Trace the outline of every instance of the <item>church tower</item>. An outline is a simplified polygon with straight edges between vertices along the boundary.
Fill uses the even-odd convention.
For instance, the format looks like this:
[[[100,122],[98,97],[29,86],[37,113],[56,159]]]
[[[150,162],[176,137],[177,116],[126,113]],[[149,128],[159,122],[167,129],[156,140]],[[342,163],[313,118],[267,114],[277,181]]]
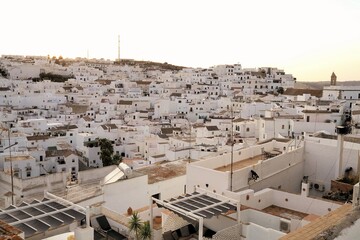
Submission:
[[[332,86],[336,86],[337,77],[334,72],[333,72],[331,76],[331,81],[330,85]]]

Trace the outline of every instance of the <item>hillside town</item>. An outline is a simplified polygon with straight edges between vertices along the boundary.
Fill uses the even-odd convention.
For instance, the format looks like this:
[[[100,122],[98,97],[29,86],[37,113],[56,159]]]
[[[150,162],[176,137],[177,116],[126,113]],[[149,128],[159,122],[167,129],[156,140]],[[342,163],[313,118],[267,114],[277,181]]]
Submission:
[[[185,239],[248,240],[333,239],[359,219],[360,131],[360,86],[342,86],[334,73],[329,73],[329,84],[322,89],[296,89],[296,79],[293,75],[275,67],[262,67],[246,68],[239,63],[213,66],[208,68],[192,68],[128,59],[115,61],[83,58],[69,59],[63,57],[2,55],[0,64],[0,239],[64,239],[72,234],[77,239],[141,239],[170,240]],[[64,238],[53,238],[61,233]]]

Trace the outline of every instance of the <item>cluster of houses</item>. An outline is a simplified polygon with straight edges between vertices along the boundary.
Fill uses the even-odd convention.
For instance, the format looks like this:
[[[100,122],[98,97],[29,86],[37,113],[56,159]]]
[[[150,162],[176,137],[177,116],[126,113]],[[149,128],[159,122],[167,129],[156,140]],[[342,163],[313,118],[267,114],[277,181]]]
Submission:
[[[270,67],[244,68],[239,64],[214,66],[206,69],[190,68],[172,70],[150,65],[144,69],[136,65],[116,64],[108,60],[84,59],[60,59],[45,57],[3,55],[0,59],[0,68],[3,75],[0,80],[0,195],[4,196],[0,203],[5,207],[40,196],[47,190],[81,206],[95,206],[91,213],[107,215],[111,224],[125,234],[130,234],[126,223],[131,216],[126,214],[128,208],[136,209],[144,220],[150,220],[154,239],[175,239],[174,231],[195,220],[197,230],[196,239],[278,239],[293,234],[337,209],[342,209],[343,203],[326,201],[316,198],[327,192],[336,192],[332,180],[343,178],[344,174],[357,175],[360,138],[356,135],[360,128],[360,87],[339,86],[334,73],[329,84],[321,90],[295,88],[296,79],[282,70]],[[103,166],[99,140],[105,138],[111,142],[115,153],[122,157],[123,166]],[[210,201],[221,202],[221,209],[208,209],[204,199],[192,200],[198,194]],[[25,231],[25,238],[42,239],[46,234],[40,231],[31,233]],[[53,74],[70,78],[64,81],[55,81],[41,77]],[[349,135],[341,138],[336,136],[339,128],[346,128]],[[154,226],[152,219],[155,215],[162,218],[161,226]],[[177,199],[177,206],[168,205],[168,199]],[[100,228],[93,217],[91,230]],[[175,197],[184,195],[188,202]],[[157,206],[149,204],[156,200]],[[74,230],[73,224],[67,230]]]

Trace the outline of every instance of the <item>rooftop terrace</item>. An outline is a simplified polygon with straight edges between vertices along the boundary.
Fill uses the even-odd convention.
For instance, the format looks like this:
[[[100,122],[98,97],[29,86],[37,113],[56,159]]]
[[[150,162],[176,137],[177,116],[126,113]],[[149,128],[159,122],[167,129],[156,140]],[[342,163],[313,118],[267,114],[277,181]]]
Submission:
[[[142,174],[147,175],[148,175],[148,183],[151,184],[161,181],[167,180],[176,177],[180,176],[185,175],[186,171],[186,169],[187,161],[179,160],[180,161],[176,161],[163,164],[159,164],[151,166],[150,166],[134,171]]]
[[[264,156],[261,154],[247,159],[241,160],[243,161],[235,162],[233,164],[233,171],[234,171],[250,166],[255,164],[258,163],[259,160],[264,160]],[[228,164],[228,165],[216,168],[215,170],[224,172],[229,171],[230,171],[231,165],[232,164]],[[230,160],[229,161],[230,163]]]

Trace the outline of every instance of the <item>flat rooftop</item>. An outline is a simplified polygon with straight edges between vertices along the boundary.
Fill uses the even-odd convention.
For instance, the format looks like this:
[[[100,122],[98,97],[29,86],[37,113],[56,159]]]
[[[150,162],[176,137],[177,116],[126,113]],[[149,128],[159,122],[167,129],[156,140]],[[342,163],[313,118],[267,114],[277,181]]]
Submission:
[[[252,165],[257,164],[259,160],[264,160],[265,156],[261,154],[262,155],[258,155],[251,158],[245,159],[241,161],[235,162],[233,164],[233,171],[235,171]],[[224,172],[229,171],[230,171],[231,165],[232,164],[228,164],[228,165],[216,168],[215,170]],[[230,158],[229,161],[230,163]]]
[[[187,161],[183,160],[179,160],[177,161],[160,164],[153,165],[138,169],[133,172],[135,172],[149,176],[148,177],[148,183],[151,184],[161,181],[167,180],[176,177],[181,176],[186,174],[186,169]]]
[[[344,204],[344,205],[333,211],[317,219],[301,228],[298,229],[280,238],[282,240],[295,240],[300,239],[304,240],[319,239],[331,239],[326,237],[326,231],[333,228],[333,227],[341,225],[341,221],[348,216],[352,209],[352,204]],[[321,235],[319,234],[323,235],[322,238],[317,238]],[[344,227],[348,226],[347,223]]]
[[[281,207],[274,205],[272,205],[260,211],[280,217],[288,219],[296,219],[300,220],[306,218],[309,214]]]
[[[10,157],[10,156],[5,157],[5,161],[11,161],[9,160],[16,161],[22,161],[35,159],[32,156],[28,155],[24,155],[22,156],[11,156],[11,160]]]

